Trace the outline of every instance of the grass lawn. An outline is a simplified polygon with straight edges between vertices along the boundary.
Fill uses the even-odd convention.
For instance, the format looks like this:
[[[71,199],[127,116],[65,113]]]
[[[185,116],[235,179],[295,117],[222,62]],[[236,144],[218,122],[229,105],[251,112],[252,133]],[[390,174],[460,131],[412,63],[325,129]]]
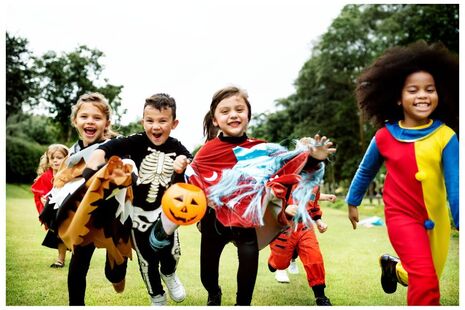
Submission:
[[[380,285],[380,269],[378,263],[378,256],[384,253],[394,253],[388,239],[385,226],[378,226],[370,228],[360,227],[354,231],[347,217],[346,208],[340,203],[334,208],[328,208],[323,205],[324,219],[329,225],[328,231],[323,234],[317,233],[325,261],[327,290],[326,294],[334,305],[351,306],[382,305],[387,306],[406,305],[406,287],[399,286],[396,293],[388,295],[383,292]],[[61,269],[48,268],[56,257],[56,251],[40,245],[46,233],[37,218],[37,213],[28,186],[7,185],[6,200],[6,306],[63,306],[68,304],[67,287],[67,270],[70,254],[68,254],[65,268]],[[122,294],[116,294],[104,275],[105,250],[96,249],[87,278],[86,304],[92,306],[146,306],[150,305],[149,298],[138,269],[137,257],[133,250],[133,260],[129,262],[125,290]],[[252,303],[255,306],[315,305],[312,291],[308,286],[302,263],[298,260],[300,274],[289,274],[291,284],[281,284],[275,281],[274,274],[267,270],[268,247],[260,252],[259,270]],[[200,235],[195,225],[180,227],[181,257],[177,272],[187,291],[186,300],[179,304],[169,301],[169,305],[190,306],[202,306],[206,304],[207,294],[200,281],[199,270]],[[455,306],[459,305],[459,242],[458,233],[454,232],[451,236],[451,244],[447,263],[441,279],[441,301],[443,305]],[[235,304],[237,260],[237,255],[233,244],[228,244],[221,258],[220,281],[223,292],[223,305],[230,306]],[[361,219],[374,215],[382,215],[382,206],[376,207],[365,206],[360,209]]]

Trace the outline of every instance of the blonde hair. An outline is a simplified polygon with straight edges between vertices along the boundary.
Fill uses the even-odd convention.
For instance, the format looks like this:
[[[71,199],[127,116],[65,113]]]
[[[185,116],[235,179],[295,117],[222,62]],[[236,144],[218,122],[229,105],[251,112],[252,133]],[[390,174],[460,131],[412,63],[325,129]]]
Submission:
[[[44,172],[50,168],[50,159],[52,155],[56,152],[61,152],[64,156],[65,157],[69,154],[69,150],[68,147],[62,144],[51,144],[48,148],[46,152],[40,157],[39,165],[36,171],[37,173],[37,177],[36,179],[41,176]]]
[[[75,126],[74,124],[79,110],[84,103],[90,102],[102,112],[106,117],[108,121],[111,121],[111,117],[112,111],[111,107],[109,104],[107,99],[100,93],[96,92],[91,93],[87,93],[80,96],[76,104],[72,106],[71,117],[71,122],[74,128]],[[104,138],[107,139],[112,138],[118,135],[116,132],[111,129],[111,122],[110,125],[104,129]]]

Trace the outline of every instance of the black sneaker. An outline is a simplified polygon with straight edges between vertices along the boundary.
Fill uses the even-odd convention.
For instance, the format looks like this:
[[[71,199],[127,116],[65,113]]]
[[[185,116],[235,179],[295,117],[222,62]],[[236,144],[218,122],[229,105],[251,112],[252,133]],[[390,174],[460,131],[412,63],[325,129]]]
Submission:
[[[379,259],[382,272],[381,277],[381,284],[383,289],[385,293],[390,294],[394,293],[396,291],[398,282],[396,272],[396,264],[400,261],[398,258],[391,256],[387,254],[383,254]]]
[[[219,288],[219,291],[215,294],[208,294],[207,306],[221,306],[221,302],[222,294],[221,288]]]
[[[278,269],[276,269],[269,264],[268,263],[268,267],[271,272],[274,272]]]
[[[325,297],[327,296],[323,296],[321,297],[317,297],[315,301],[316,301],[316,305],[319,306],[332,306],[331,302],[330,302],[329,298]]]

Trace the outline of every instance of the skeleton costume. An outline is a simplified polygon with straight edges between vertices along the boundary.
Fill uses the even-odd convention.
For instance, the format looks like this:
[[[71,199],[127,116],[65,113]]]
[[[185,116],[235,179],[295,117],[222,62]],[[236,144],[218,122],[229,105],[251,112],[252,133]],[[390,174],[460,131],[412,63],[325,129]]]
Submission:
[[[99,147],[105,152],[107,159],[114,155],[124,158],[130,158],[135,164],[138,171],[138,179],[133,184],[133,207],[131,211],[132,225],[132,244],[137,254],[141,274],[147,288],[149,295],[153,297],[165,293],[160,278],[160,272],[166,275],[174,273],[180,254],[180,249],[177,231],[168,238],[169,245],[160,250],[156,251],[150,246],[149,240],[153,225],[159,219],[161,212],[161,199],[165,190],[173,183],[184,181],[184,176],[174,172],[173,164],[176,157],[182,154],[191,159],[192,155],[177,139],[169,137],[164,144],[157,146],[151,142],[144,132],[115,139]]]

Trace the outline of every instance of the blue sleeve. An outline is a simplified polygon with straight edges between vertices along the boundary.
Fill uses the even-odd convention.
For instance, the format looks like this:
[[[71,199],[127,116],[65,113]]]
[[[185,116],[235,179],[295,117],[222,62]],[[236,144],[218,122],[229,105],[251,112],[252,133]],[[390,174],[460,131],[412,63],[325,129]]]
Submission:
[[[443,151],[442,158],[443,172],[444,170],[444,177],[449,205],[454,222],[457,229],[459,229],[459,143],[456,135],[453,135]]]
[[[384,161],[377,147],[375,137],[371,141],[355,175],[352,181],[346,198],[346,202],[350,205],[355,206],[359,206],[368,187],[376,175]]]

